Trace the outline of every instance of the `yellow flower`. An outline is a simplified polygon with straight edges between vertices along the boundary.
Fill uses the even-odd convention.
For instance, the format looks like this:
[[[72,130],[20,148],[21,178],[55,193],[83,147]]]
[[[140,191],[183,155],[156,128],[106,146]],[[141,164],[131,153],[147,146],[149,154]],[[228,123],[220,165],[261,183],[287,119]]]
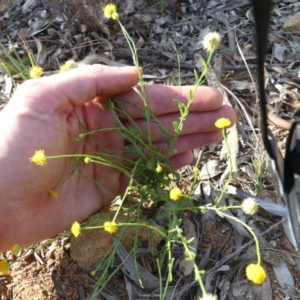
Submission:
[[[219,119],[215,122],[215,126],[220,129],[226,128],[227,127],[231,125],[231,121],[229,119],[225,118],[221,118]]]
[[[44,73],[44,71],[41,67],[37,66],[33,66],[30,70],[29,73],[31,78],[34,79],[41,77]]]
[[[245,214],[252,215],[253,215],[258,211],[259,207],[256,200],[254,198],[250,198],[250,197],[244,200],[242,204],[242,210],[243,210]]]
[[[116,231],[117,233],[117,226],[115,222],[113,221],[114,222],[106,221],[108,222],[104,222],[104,230],[110,233],[111,234],[115,233]]]
[[[246,268],[246,276],[249,281],[251,281],[256,284],[260,284],[264,282],[265,281],[267,277],[266,273],[264,269],[261,265],[252,263],[253,264],[249,264]]]
[[[33,162],[37,165],[44,166],[47,162],[46,163],[47,157],[44,153],[44,150],[37,150],[34,155],[30,158],[29,158],[31,162]]]
[[[13,254],[17,256],[21,250],[21,247],[17,244],[15,244],[12,248],[12,250],[11,250]]]
[[[115,20],[117,20],[119,16],[116,9],[116,5],[114,4],[108,4],[103,8],[104,14],[104,15],[106,18],[111,19],[111,18]]]
[[[210,32],[204,36],[203,41],[203,46],[205,50],[209,52],[214,51],[220,46],[221,41],[221,37],[219,33],[215,32]]]
[[[217,296],[212,294],[207,294],[203,296],[199,298],[197,299],[199,300],[218,300]]]
[[[85,163],[87,164],[91,162],[91,158],[89,157],[85,157],[84,160]]]
[[[159,164],[157,164],[156,171],[158,173],[162,172],[163,169],[162,168]]]
[[[60,73],[65,72],[76,67],[76,64],[74,60],[69,60],[64,63],[66,64],[61,65],[60,68]]]
[[[200,173],[199,172],[199,168],[198,167],[194,167],[193,169],[193,173],[196,174]]]
[[[174,188],[170,190],[170,195],[169,193],[170,199],[175,201],[179,200],[183,193],[182,193],[181,189],[177,188]]]
[[[53,198],[58,198],[58,196],[59,196],[57,191],[55,190],[51,190],[50,192],[49,190],[49,195]]]
[[[76,237],[78,237],[80,235],[81,231],[81,227],[79,223],[75,221],[72,226],[71,229],[72,234]]]
[[[9,274],[10,271],[9,268],[10,267],[8,262],[7,259],[4,259],[0,261],[0,272],[2,275],[6,275]]]

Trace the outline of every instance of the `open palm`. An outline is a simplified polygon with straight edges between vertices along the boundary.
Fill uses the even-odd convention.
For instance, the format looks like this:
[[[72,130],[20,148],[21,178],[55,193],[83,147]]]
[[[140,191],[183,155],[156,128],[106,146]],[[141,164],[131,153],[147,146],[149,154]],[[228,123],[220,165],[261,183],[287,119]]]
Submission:
[[[49,159],[44,167],[38,166],[28,160],[36,150],[44,150],[46,155],[50,156],[75,153],[82,154],[95,150],[98,152],[107,151],[121,154],[124,147],[124,140],[111,128],[116,128],[116,122],[102,100],[114,95],[121,99],[130,99],[132,103],[124,103],[125,110],[136,121],[140,128],[146,127],[142,112],[135,103],[140,103],[140,99],[132,88],[138,81],[138,75],[135,68],[115,68],[98,65],[93,65],[64,73],[25,82],[17,90],[10,101],[0,114],[0,140],[2,145],[0,149],[0,234],[1,238],[0,252],[7,250],[14,244],[27,245],[50,237],[70,227],[74,221],[82,221],[108,203],[126,187],[127,179],[119,172],[111,168],[92,163],[82,165],[79,171],[72,172],[76,167],[76,161],[71,158]],[[191,149],[221,140],[221,132],[215,129],[214,122],[221,117],[229,118],[233,123],[236,116],[230,107],[222,106],[222,98],[218,92],[210,88],[199,88],[192,105],[190,114],[185,124],[182,135],[176,143],[177,153],[170,161],[175,169],[188,164],[192,158]],[[154,86],[147,87],[150,108],[164,126],[172,132],[172,122],[179,118],[178,106],[172,102],[175,98],[187,103],[189,92],[193,87]],[[153,125],[151,131],[152,139],[158,147],[165,148],[164,135]],[[98,131],[92,136],[86,135],[80,143],[76,140],[79,134],[100,129],[109,129]],[[52,198],[48,192],[58,189],[59,198]]]

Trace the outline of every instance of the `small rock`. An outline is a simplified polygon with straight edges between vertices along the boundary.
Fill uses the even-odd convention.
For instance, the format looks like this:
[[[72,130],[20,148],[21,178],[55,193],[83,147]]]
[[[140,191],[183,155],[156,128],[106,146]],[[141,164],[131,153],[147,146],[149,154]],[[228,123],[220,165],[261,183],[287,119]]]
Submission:
[[[76,238],[72,236],[70,242],[71,242],[70,249],[70,254],[72,258],[80,267],[89,271],[94,270],[113,244],[112,237],[118,238],[119,234],[122,238],[121,240],[123,245],[128,252],[132,249],[136,235],[141,245],[150,249],[155,249],[162,239],[162,238],[156,231],[151,231],[145,227],[128,226],[127,228],[121,227],[117,233],[112,236],[110,233],[106,232],[102,229],[88,230],[82,230],[80,235]],[[88,220],[86,224],[88,226],[102,225],[105,220],[107,220],[107,213],[97,213]],[[124,216],[119,216],[116,221],[116,223],[125,223],[128,217]],[[122,232],[123,228],[126,232]],[[151,223],[152,227],[153,223]]]

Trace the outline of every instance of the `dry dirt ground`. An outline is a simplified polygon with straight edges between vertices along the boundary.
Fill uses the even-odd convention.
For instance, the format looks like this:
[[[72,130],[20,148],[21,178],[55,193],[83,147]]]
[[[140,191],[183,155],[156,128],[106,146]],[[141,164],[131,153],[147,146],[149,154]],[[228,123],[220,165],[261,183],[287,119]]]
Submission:
[[[288,230],[284,225],[285,209],[274,204],[282,205],[272,183],[259,137],[259,130],[252,131],[251,127],[258,128],[259,118],[254,86],[250,74],[255,78],[256,56],[254,42],[254,31],[250,0],[205,0],[167,1],[126,0],[118,2],[121,21],[135,41],[139,51],[139,59],[147,81],[162,84],[193,84],[196,64],[200,56],[207,57],[200,42],[205,34],[214,29],[222,35],[222,44],[214,59],[214,73],[220,82],[219,87],[224,90],[238,114],[236,161],[238,171],[233,182],[238,191],[236,195],[228,193],[225,201],[238,204],[245,196],[242,192],[258,197],[261,208],[258,214],[246,221],[263,235],[260,239],[264,265],[269,277],[263,286],[255,286],[245,281],[244,268],[254,257],[251,241],[238,225],[213,215],[203,217],[186,212],[185,218],[191,221],[197,229],[198,246],[197,255],[199,263],[209,275],[205,277],[205,286],[223,299],[299,299],[299,274],[297,270],[297,253],[289,240]],[[69,59],[75,60],[77,65],[99,63],[110,65],[132,65],[131,56],[123,36],[115,22],[105,19],[102,14],[104,1],[88,1],[29,0],[25,1],[0,1],[1,16],[0,23],[0,41],[6,46],[9,38],[20,55],[26,58],[24,48],[30,48],[37,64],[43,67],[47,76],[57,71],[60,65]],[[0,299],[89,299],[100,273],[93,276],[70,254],[70,238],[62,238],[39,250],[23,249],[18,258],[8,252],[0,255],[11,263],[10,275],[0,276]],[[293,112],[300,107],[299,79],[300,17],[297,13],[300,9],[300,2],[274,0],[266,61],[268,80],[267,90],[269,95],[270,127],[279,141],[280,148],[284,152],[288,128],[293,118]],[[226,161],[220,159],[220,145],[215,145],[202,151],[196,150],[193,165],[197,164],[201,171],[202,186],[195,195],[195,200],[204,203],[213,197],[214,191],[220,188],[219,184],[226,167]],[[142,291],[139,297],[130,295],[128,284],[119,270],[98,299],[159,299]],[[197,299],[198,289],[192,285],[193,275],[182,276],[176,263],[174,273],[181,287],[188,287],[187,291],[180,299]],[[8,101],[11,93],[0,71],[1,108]],[[182,170],[181,186],[188,185],[191,167]],[[179,299],[178,294],[168,299]],[[6,60],[2,53],[0,60]]]

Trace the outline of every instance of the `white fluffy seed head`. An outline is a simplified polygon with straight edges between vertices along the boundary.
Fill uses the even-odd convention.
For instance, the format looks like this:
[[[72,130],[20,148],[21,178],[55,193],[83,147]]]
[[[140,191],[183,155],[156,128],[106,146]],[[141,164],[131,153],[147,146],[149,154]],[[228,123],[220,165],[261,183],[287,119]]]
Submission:
[[[210,32],[204,36],[203,41],[203,46],[205,50],[209,52],[214,51],[220,46],[221,41],[221,37],[219,33],[215,32]]]
[[[253,215],[257,212],[259,207],[256,200],[253,198],[249,197],[244,200],[242,204],[242,210],[243,210],[245,214],[252,215]]]

